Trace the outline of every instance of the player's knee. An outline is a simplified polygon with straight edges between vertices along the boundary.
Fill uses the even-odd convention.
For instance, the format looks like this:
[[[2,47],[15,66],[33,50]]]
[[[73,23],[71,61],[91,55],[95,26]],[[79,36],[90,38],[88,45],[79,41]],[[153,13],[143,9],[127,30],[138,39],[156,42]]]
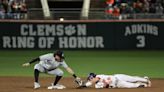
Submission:
[[[39,70],[39,64],[36,64],[34,67],[34,71],[35,69]]]
[[[41,72],[44,72],[44,69],[38,64],[37,63],[34,67],[34,70],[37,70]]]
[[[55,75],[59,76],[63,76],[64,72],[62,71],[57,71],[59,72]]]

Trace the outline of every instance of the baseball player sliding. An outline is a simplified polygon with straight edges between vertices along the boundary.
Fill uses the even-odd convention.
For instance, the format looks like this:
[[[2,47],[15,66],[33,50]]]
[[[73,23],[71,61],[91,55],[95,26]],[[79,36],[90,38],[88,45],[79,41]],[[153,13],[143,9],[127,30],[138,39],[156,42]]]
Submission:
[[[63,75],[63,71],[57,67],[61,66],[64,67],[68,73],[72,74],[72,75],[75,79],[75,83],[76,81],[78,85],[81,85],[82,83],[81,79],[78,77],[76,75],[72,69],[67,65],[64,59],[64,55],[63,51],[59,50],[58,50],[54,53],[50,53],[43,55],[40,56],[34,59],[27,63],[25,63],[22,65],[23,67],[30,66],[30,64],[35,63],[33,62],[39,61],[39,63],[37,63],[34,67],[34,76],[35,80],[34,85],[34,89],[36,89],[40,88],[40,85],[38,80],[39,76],[39,74],[40,72],[49,74],[54,75],[56,75],[56,79],[55,80],[53,84],[52,82],[52,85],[47,88],[50,89],[63,89],[66,87],[63,85],[59,85],[58,83],[60,79],[61,79]]]
[[[90,73],[87,79],[87,82],[79,87],[80,88],[89,87],[94,84],[95,86],[95,88],[132,88],[147,87],[151,87],[151,83],[148,77],[131,76],[129,75],[122,74],[106,75],[103,74],[97,75],[94,73]]]

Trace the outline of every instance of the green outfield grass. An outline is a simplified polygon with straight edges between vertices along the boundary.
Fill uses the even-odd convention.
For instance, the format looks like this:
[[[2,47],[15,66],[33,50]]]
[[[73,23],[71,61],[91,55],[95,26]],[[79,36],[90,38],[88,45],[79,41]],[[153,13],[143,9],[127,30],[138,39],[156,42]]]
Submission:
[[[120,73],[132,75],[137,75],[142,76],[146,75],[151,77],[152,78],[164,78],[164,72],[163,74],[164,66],[164,51],[65,51],[65,55],[67,64],[75,71],[78,76],[85,77],[90,72],[100,73],[105,74],[113,74]],[[0,53],[0,76],[33,76],[33,68],[34,64],[33,64],[29,67],[24,68],[20,66],[22,64],[31,60],[31,59],[43,54],[51,52],[52,51],[38,51],[40,50],[35,51],[31,50],[27,51],[19,51],[21,50],[15,51],[11,51],[1,50]],[[69,74],[65,72],[64,76],[70,76]]]

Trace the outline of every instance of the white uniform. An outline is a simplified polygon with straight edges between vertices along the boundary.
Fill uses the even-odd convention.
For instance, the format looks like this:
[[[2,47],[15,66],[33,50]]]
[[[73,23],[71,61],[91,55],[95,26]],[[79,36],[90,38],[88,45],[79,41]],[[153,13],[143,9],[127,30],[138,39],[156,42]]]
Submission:
[[[103,75],[96,75],[96,77],[100,79],[99,80],[95,85],[95,88],[103,88],[110,84],[110,86],[115,87],[115,82],[116,84],[115,80],[116,81],[115,77],[111,75],[107,75],[101,74]]]
[[[46,54],[39,57],[40,59],[39,63],[34,66],[34,69],[36,69],[40,71],[40,72],[44,72],[49,74],[61,76],[63,75],[63,71],[57,67],[61,66],[65,68],[69,67],[68,66],[65,62],[64,60],[61,62],[57,62],[54,57],[54,54],[52,53],[48,53],[50,54]]]
[[[103,75],[103,74],[101,75],[96,75],[96,78],[97,76],[100,80],[95,84],[95,88],[103,88],[107,86],[105,85],[109,85],[109,89],[110,87],[113,88],[136,88],[140,86],[141,84],[149,82],[148,81],[148,79],[136,76],[131,76],[123,74],[108,75]]]

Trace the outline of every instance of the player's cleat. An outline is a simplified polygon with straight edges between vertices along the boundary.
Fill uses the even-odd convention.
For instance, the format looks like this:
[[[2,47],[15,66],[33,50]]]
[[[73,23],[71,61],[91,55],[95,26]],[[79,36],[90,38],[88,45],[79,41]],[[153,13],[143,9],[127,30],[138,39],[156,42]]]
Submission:
[[[145,79],[149,79],[149,77],[148,76],[144,76]]]
[[[141,84],[137,87],[142,88],[148,87],[149,86],[145,83],[140,82],[139,84]]]
[[[147,79],[147,87],[151,87],[151,82],[149,78],[149,77],[146,76],[143,78]]]
[[[47,88],[50,89],[62,89],[67,88],[63,85],[61,85],[59,84],[53,85],[53,82],[52,85]]]
[[[147,84],[149,88],[150,86],[151,88],[151,84],[152,85],[150,80],[149,79]]]
[[[144,85],[139,85],[138,88],[144,88],[146,86]]]
[[[40,84],[36,82],[34,82],[34,89],[36,89],[40,88]]]

